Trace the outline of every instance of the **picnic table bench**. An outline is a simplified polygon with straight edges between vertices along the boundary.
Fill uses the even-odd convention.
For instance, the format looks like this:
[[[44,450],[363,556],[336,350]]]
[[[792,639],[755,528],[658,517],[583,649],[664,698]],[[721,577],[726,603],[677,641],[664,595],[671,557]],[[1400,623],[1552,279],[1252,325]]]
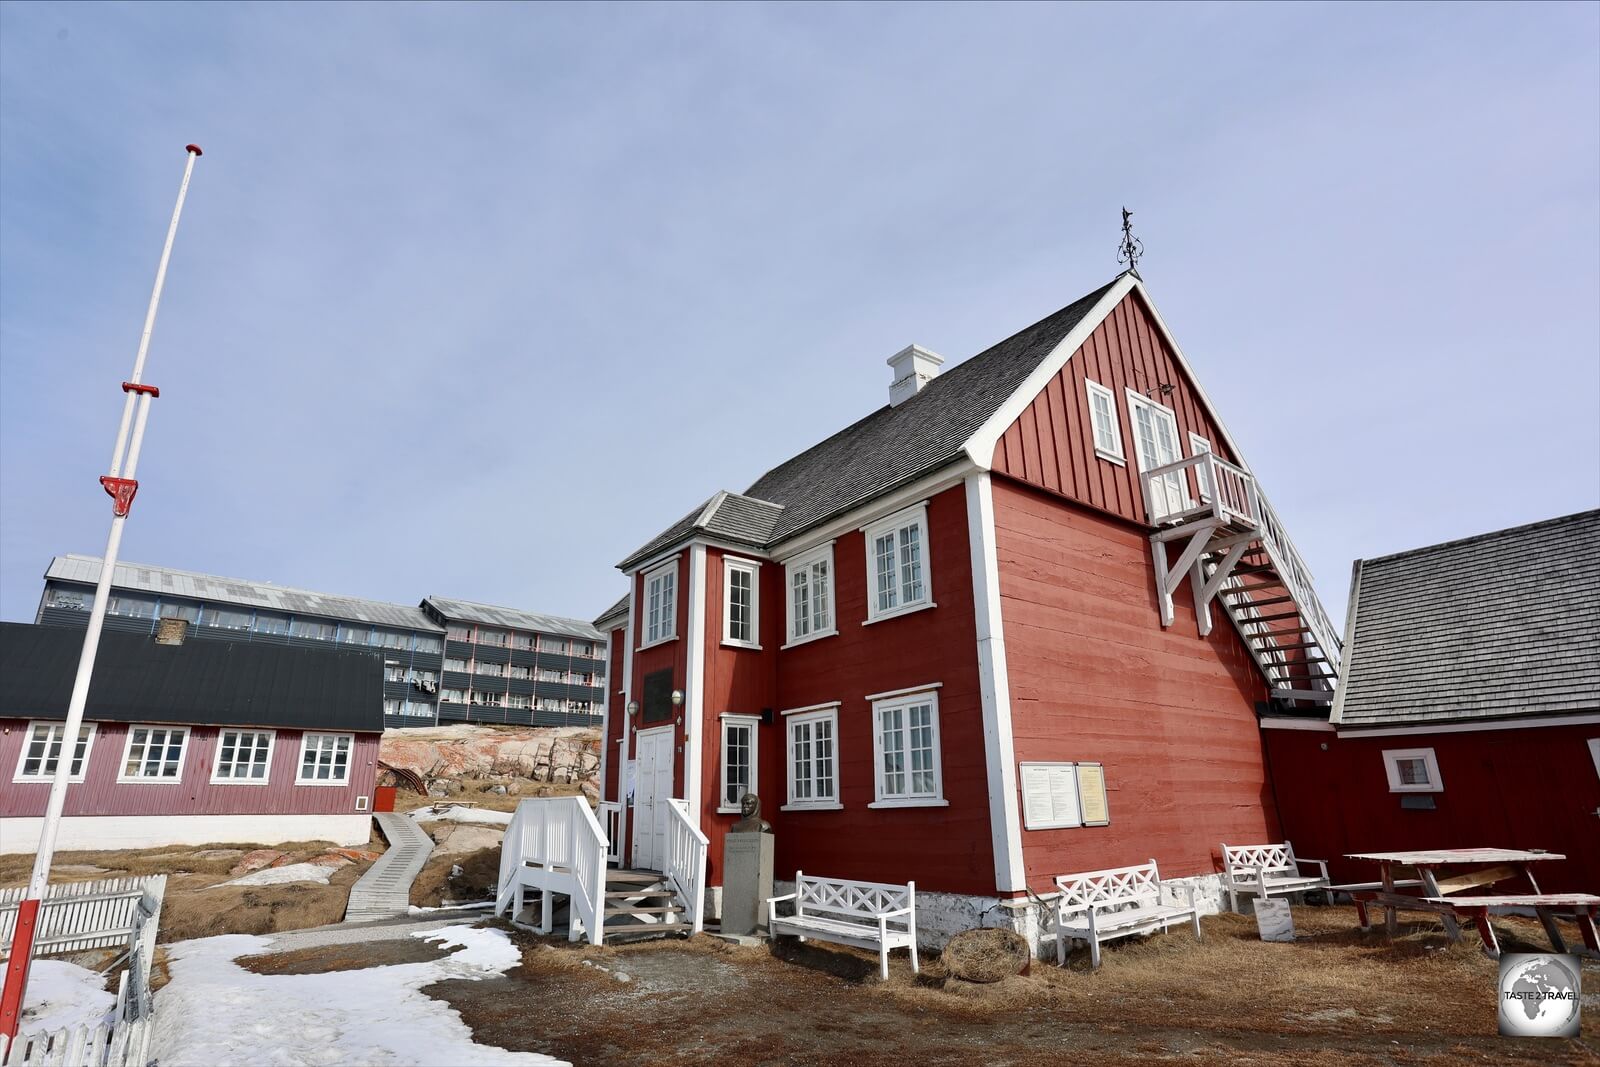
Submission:
[[[888,979],[888,952],[895,947],[908,947],[914,974],[919,971],[915,906],[915,883],[887,884],[807,876],[797,870],[795,878],[796,892],[768,899],[770,936],[790,935],[879,950],[881,979]],[[794,900],[794,915],[778,916],[777,903]]]
[[[1505,914],[1520,910],[1533,910],[1543,924],[1555,952],[1562,953],[1569,951],[1555,922],[1557,916],[1571,917],[1576,920],[1588,954],[1600,955],[1600,934],[1597,930],[1597,916],[1600,912],[1600,895],[1551,893],[1514,895],[1449,897],[1429,898],[1429,902],[1446,906],[1457,915],[1474,922],[1487,953],[1493,958],[1499,958],[1500,947],[1489,920],[1490,914]]]
[[[1563,854],[1494,848],[1467,848],[1358,854],[1347,854],[1347,858],[1377,862],[1381,877],[1376,889],[1350,887],[1362,928],[1369,928],[1368,908],[1381,907],[1385,912],[1385,929],[1391,939],[1398,931],[1398,910],[1433,912],[1439,916],[1451,941],[1460,941],[1460,931],[1449,896],[1521,877],[1538,896],[1540,892],[1530,864],[1565,859]],[[1409,885],[1396,879],[1396,870],[1413,870],[1422,889],[1420,895],[1400,892]],[[1545,927],[1555,943],[1559,938],[1552,919],[1545,919]]]
[[[1252,893],[1260,900],[1274,895],[1288,895],[1313,890],[1327,890],[1330,886],[1326,861],[1296,858],[1290,841],[1279,844],[1240,846],[1221,845],[1224,868],[1224,883],[1229,895],[1230,910],[1237,913],[1239,893]],[[1300,870],[1302,865],[1315,865],[1320,872],[1311,876]]]
[[[1173,920],[1190,919],[1197,939],[1202,936],[1193,886],[1161,881],[1155,859],[1146,864],[1059,876],[1054,879],[1060,894],[1056,906],[1056,940],[1058,965],[1065,966],[1069,941],[1084,940],[1090,947],[1092,968],[1099,968],[1101,960],[1100,944],[1113,939],[1159,931],[1165,932]],[[1185,904],[1164,902],[1164,893],[1176,897],[1180,891],[1185,891]]]

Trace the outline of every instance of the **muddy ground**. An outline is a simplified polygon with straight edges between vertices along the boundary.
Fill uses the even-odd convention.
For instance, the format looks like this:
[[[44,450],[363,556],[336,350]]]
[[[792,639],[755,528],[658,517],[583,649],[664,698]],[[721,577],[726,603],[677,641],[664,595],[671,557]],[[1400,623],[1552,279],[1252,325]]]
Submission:
[[[948,978],[936,956],[914,978],[902,953],[891,961],[891,981],[877,983],[875,957],[837,946],[782,944],[777,949],[736,947],[711,938],[595,948],[515,932],[523,949],[523,965],[497,980],[440,982],[424,991],[455,1006],[481,1043],[554,1055],[580,1066],[715,1062],[759,1064],[1032,1064],[1048,1062],[1349,1065],[1600,1063],[1600,1045],[1593,1036],[1581,1041],[1513,1041],[1496,1035],[1493,964],[1469,941],[1451,947],[1434,925],[1413,925],[1391,946],[1380,932],[1360,933],[1349,908],[1296,908],[1297,943],[1263,944],[1250,918],[1229,915],[1206,918],[1200,943],[1186,930],[1108,948],[1102,970],[1091,973],[1081,950],[1066,969],[1035,961],[1030,975],[980,987]],[[1499,927],[1510,951],[1539,949],[1538,925],[1509,919]],[[1592,1035],[1600,1017],[1600,997],[1589,996]],[[1600,965],[1584,969],[1600,987]]]

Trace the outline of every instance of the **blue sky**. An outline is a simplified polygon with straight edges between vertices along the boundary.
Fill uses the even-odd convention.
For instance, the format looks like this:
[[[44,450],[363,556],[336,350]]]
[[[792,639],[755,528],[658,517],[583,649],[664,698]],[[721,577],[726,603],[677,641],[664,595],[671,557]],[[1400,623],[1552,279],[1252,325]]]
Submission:
[[[743,489],[767,468],[885,402],[888,356],[913,341],[959,361],[1113,277],[1119,207],[1135,209],[1149,288],[1341,618],[1351,560],[1594,507],[1600,499],[1600,8],[1595,5],[1264,7],[54,5],[0,6],[0,616],[30,619],[50,556],[103,550],[110,505],[99,488],[187,141],[203,145],[146,376],[159,386],[123,558],[405,602],[432,592],[592,618],[622,590],[614,562],[718,488]]]

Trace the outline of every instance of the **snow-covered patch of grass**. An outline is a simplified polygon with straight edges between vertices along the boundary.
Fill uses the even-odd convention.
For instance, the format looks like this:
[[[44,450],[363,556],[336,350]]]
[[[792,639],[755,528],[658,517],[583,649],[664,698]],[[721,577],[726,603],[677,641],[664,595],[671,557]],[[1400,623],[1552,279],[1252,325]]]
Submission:
[[[208,888],[217,888],[221,886],[256,886],[303,882],[328,884],[335,869],[329,866],[313,863],[296,863],[277,867],[269,867]]]
[[[513,813],[487,810],[456,805],[449,805],[437,810],[430,808],[420,808],[410,813],[411,817],[418,822],[443,821],[501,826],[509,825]]]
[[[254,974],[236,965],[235,958],[270,951],[271,938],[229,935],[179,943],[169,948],[170,983],[158,994],[152,1057],[166,1067],[221,1064],[286,1066],[340,1064],[385,1065],[522,1065],[526,1067],[561,1064],[550,1057],[475,1044],[456,1010],[419,992],[423,987],[445,979],[479,979],[498,975],[520,962],[520,953],[503,931],[459,925],[411,934],[460,950],[435,961],[317,974]]]
[[[105,990],[105,977],[81,966],[55,959],[36,959],[31,964],[26,990],[26,1004],[21,1015],[20,1031],[24,1033],[49,1032],[86,1024],[92,1026],[107,1018],[115,1008],[116,997]],[[5,975],[0,967],[0,992],[4,987]]]

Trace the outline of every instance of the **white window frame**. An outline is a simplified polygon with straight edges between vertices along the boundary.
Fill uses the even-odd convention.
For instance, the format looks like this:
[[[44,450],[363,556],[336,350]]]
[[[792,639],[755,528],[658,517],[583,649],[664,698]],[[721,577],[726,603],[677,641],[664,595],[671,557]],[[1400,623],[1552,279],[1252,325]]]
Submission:
[[[45,774],[44,768],[47,764],[51,732],[47,732],[45,755],[41,762],[41,773],[33,775],[23,774],[35,728],[40,727],[63,731],[62,745],[65,749],[64,720],[34,720],[29,722],[24,733],[12,781],[17,784],[51,783],[54,778],[54,768]],[[69,774],[68,783],[78,784],[85,781],[95,739],[98,733],[95,722],[84,722],[79,729],[88,731],[82,763],[78,774]],[[69,753],[69,771],[74,757]],[[76,748],[76,739],[71,747]]]
[[[835,703],[815,708],[797,709],[785,713],[785,776],[788,802],[780,809],[785,811],[838,810],[844,808],[839,794],[840,772],[839,703]],[[831,724],[832,753],[830,781],[831,797],[819,801],[815,796],[814,783],[821,780],[814,773],[815,756],[813,754],[812,797],[797,799],[794,756],[796,727],[826,721]]]
[[[1175,457],[1169,462],[1175,463],[1185,459],[1183,435],[1174,409],[1141,394],[1131,388],[1125,389],[1129,408],[1130,432],[1134,441],[1134,452],[1137,470],[1142,473],[1168,464],[1158,463],[1148,467],[1139,445],[1141,441],[1136,409],[1142,407],[1150,410],[1152,419],[1169,420]],[[1163,475],[1160,482],[1168,488],[1168,498],[1164,503],[1171,505],[1162,515],[1170,515],[1187,509],[1190,504],[1187,480],[1182,470]],[[1140,503],[1147,507],[1149,503],[1141,494]],[[1143,479],[1139,478],[1135,485],[1142,488]],[[1176,501],[1170,496],[1176,494]]]
[[[262,786],[270,784],[272,773],[272,762],[276,746],[276,730],[236,727],[219,727],[216,734],[215,747],[210,782],[214,785],[235,785]],[[229,733],[239,734],[264,735],[267,739],[265,764],[266,776],[259,779],[220,776],[224,735]],[[237,745],[235,751],[235,760],[233,765],[237,767]],[[404,714],[404,703],[399,714]]]
[[[1095,381],[1085,378],[1086,393],[1090,417],[1091,442],[1098,457],[1118,465],[1126,466],[1126,453],[1120,429],[1120,420],[1116,398],[1113,390]],[[1100,421],[1093,401],[1097,395],[1105,399],[1109,416],[1109,435],[1115,447],[1111,449],[1103,448],[1099,442]]]
[[[892,808],[949,806],[942,789],[942,750],[940,738],[939,713],[937,686],[929,686],[912,692],[888,696],[871,702],[872,711],[874,800],[868,808]],[[903,772],[907,785],[906,791],[891,794],[885,790],[883,713],[897,710],[907,712],[910,708],[924,705],[930,707],[930,719],[932,754],[933,790],[928,793],[914,793],[910,788],[912,772],[908,752]],[[909,724],[903,722],[901,729],[909,734]]]
[[[643,640],[639,646],[640,650],[677,639],[676,624],[678,593],[678,556],[644,573],[642,579],[643,585],[644,627]],[[652,621],[648,607],[650,601],[652,584],[664,582],[669,575],[671,578],[670,605],[667,601],[665,585],[661,594],[661,618]],[[653,634],[650,628],[653,621],[660,623]]]
[[[758,784],[759,765],[758,758],[759,730],[761,720],[759,715],[725,714],[721,717],[719,757],[720,768],[719,779],[719,805],[716,812],[723,814],[739,814],[741,810],[738,803],[729,804],[727,800],[729,783],[727,754],[728,750],[728,736],[730,727],[749,729],[749,776],[748,793],[759,795]]]
[[[1395,750],[1383,750],[1382,754],[1390,792],[1397,793],[1443,793],[1443,785],[1434,749],[1429,747]],[[1427,783],[1414,784],[1402,783],[1398,764],[1403,760],[1423,759],[1429,779]]]
[[[862,527],[866,565],[866,596],[868,616],[863,625],[934,607],[931,591],[931,569],[926,500]],[[901,556],[903,549],[898,534],[900,530],[913,526],[917,529],[921,592],[916,600],[905,601]],[[876,541],[886,533],[894,533],[895,605],[884,609],[879,606],[879,580]]]
[[[1209,463],[1197,464],[1194,468],[1200,503],[1210,503],[1215,495],[1211,480],[1211,468]],[[1187,435],[1191,457],[1212,453],[1211,444],[1206,438],[1190,430]]]
[[[177,785],[182,783],[192,734],[191,728],[184,726],[175,726],[163,724],[128,723],[123,752],[118,767],[116,780],[118,784],[153,785]],[[127,773],[127,766],[137,730],[162,730],[168,733],[181,732],[182,738],[178,759],[177,776],[166,777]],[[144,753],[148,756],[148,738]],[[163,746],[167,745],[171,741],[164,741]],[[144,761],[142,757],[141,768]]]
[[[836,569],[834,558],[834,542],[830,541],[784,561],[784,575],[787,642],[785,648],[836,635],[838,631],[838,615]],[[814,572],[815,564],[826,560],[827,570],[826,590],[828,605],[827,625],[818,629],[810,629],[802,635],[797,633],[793,576],[802,569]],[[813,577],[808,577],[808,589],[814,585]],[[807,594],[811,602],[815,601],[814,591]],[[814,626],[813,617],[808,617],[808,626]]]
[[[723,626],[722,643],[727,646],[746,649],[760,650],[760,562],[743,558],[723,556]],[[750,595],[749,616],[750,636],[748,640],[734,637],[731,632],[732,600],[732,575],[736,572],[747,574],[750,580]]]
[[[355,744],[355,735],[349,732],[327,731],[308,731],[301,736],[295,767],[295,785],[300,786],[344,787],[349,785],[352,779],[356,753]],[[348,738],[350,742],[343,779],[329,779],[307,778],[303,776],[306,752],[311,738],[336,738]]]

